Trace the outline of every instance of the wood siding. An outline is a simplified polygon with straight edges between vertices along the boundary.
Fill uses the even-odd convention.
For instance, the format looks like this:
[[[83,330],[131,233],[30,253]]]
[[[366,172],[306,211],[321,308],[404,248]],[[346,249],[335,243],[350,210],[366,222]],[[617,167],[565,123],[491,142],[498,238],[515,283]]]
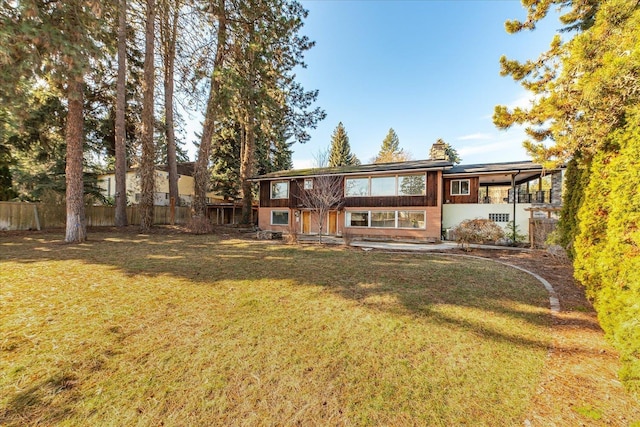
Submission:
[[[289,183],[289,198],[279,199],[271,199],[271,182],[282,182],[286,180],[275,180],[273,181],[260,181],[260,207],[273,207],[286,208],[290,207],[290,201],[292,198],[292,187],[295,187],[295,182],[287,180]]]
[[[374,208],[381,207],[416,207],[427,206],[427,196],[391,196],[383,197],[377,196],[375,197],[346,197],[344,207],[370,207]]]
[[[426,206],[438,206],[438,190],[442,172],[434,171],[427,172],[426,189]]]
[[[357,197],[345,197],[343,206],[348,207],[417,207],[426,206],[431,207],[438,206],[438,193],[440,176],[441,172],[437,171],[430,171],[426,173],[426,194],[419,196],[379,196]],[[287,180],[260,181],[260,207],[273,207],[282,208],[286,207],[295,208],[300,207],[300,203],[299,194],[304,191],[304,177],[299,179],[289,180],[289,199],[271,199],[270,187],[272,182],[279,182]],[[477,196],[477,187],[475,190]]]
[[[443,198],[445,203],[459,204],[478,203],[479,183],[479,177],[470,177],[468,178],[444,178],[444,196]],[[462,179],[467,179],[471,182],[469,184],[470,195],[459,196],[451,195],[451,180],[460,180]]]

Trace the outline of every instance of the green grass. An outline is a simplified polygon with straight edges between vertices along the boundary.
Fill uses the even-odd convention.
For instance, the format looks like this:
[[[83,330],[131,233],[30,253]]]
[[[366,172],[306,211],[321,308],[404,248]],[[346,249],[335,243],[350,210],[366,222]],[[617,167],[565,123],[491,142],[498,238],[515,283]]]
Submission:
[[[0,424],[5,425],[257,425],[521,425],[536,387],[550,341],[548,298],[542,285],[521,272],[489,261],[433,255],[390,254],[314,246],[303,247],[193,235],[146,235],[93,233],[85,245],[62,245],[57,235],[0,237]]]

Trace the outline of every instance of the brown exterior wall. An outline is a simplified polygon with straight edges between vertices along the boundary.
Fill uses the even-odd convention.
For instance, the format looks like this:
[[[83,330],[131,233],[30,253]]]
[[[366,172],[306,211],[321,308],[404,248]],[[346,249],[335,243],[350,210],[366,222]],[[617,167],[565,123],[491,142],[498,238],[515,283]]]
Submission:
[[[416,207],[427,206],[427,200],[426,196],[387,196],[385,197],[346,197],[344,205],[346,207],[374,207]]]
[[[459,204],[478,203],[479,183],[479,177],[471,177],[469,178],[464,178],[444,179],[444,202],[447,203]],[[455,196],[450,194],[451,190],[451,180],[459,180],[461,179],[468,179],[470,182],[470,194],[463,196]]]
[[[276,180],[272,181],[261,181],[259,195],[260,193],[260,207],[273,207],[286,208],[292,205],[291,202],[295,197],[292,193],[292,189],[296,187],[295,183],[293,181],[285,180]],[[289,199],[271,199],[271,182],[283,182],[285,181],[289,181]]]

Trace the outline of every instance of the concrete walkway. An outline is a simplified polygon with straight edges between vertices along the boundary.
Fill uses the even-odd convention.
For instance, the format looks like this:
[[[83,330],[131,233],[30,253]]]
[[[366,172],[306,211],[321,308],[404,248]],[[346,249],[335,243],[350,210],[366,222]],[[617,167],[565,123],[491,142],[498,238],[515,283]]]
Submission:
[[[419,252],[438,251],[454,249],[459,247],[458,243],[452,242],[429,243],[423,242],[395,241],[353,240],[349,245],[353,247],[359,247],[365,249],[394,250],[401,251],[414,251]],[[514,251],[528,251],[528,248],[505,246],[470,244],[470,248],[483,249],[516,250]],[[322,244],[328,244],[345,245],[344,239],[333,236],[322,236]],[[318,236],[312,235],[298,235],[298,241],[308,243],[318,242]]]

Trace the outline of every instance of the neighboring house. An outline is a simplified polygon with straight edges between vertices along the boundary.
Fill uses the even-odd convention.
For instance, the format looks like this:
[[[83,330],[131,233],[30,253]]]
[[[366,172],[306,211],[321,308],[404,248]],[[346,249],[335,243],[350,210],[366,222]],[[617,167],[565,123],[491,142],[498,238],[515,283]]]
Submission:
[[[435,241],[447,236],[449,230],[466,219],[487,218],[504,225],[514,220],[521,234],[527,235],[530,212],[525,211],[537,205],[559,205],[561,201],[561,171],[545,171],[542,166],[531,162],[521,162],[455,166],[444,159],[444,153],[434,146],[431,159],[425,160],[331,168],[281,171],[260,176],[254,179],[260,186],[259,216],[258,225],[261,229],[293,233],[318,234],[317,210],[305,205],[304,191],[313,191],[314,185],[322,177],[332,176],[340,180],[340,202],[326,214],[324,230],[325,234],[358,237],[406,238]]]
[[[178,164],[178,189],[180,201],[176,201],[176,205],[189,206],[191,205],[195,193],[193,173],[194,163],[191,162]],[[169,195],[169,183],[167,166],[157,166],[155,173],[155,182],[154,205],[159,206],[169,206],[171,203]],[[140,177],[136,168],[130,168],[126,173],[126,182],[127,204],[132,205],[140,203]],[[101,187],[103,195],[108,198],[115,198],[115,172],[110,172],[104,174],[98,175],[98,186]],[[224,202],[223,198],[211,192],[207,194],[207,202],[211,204]]]

